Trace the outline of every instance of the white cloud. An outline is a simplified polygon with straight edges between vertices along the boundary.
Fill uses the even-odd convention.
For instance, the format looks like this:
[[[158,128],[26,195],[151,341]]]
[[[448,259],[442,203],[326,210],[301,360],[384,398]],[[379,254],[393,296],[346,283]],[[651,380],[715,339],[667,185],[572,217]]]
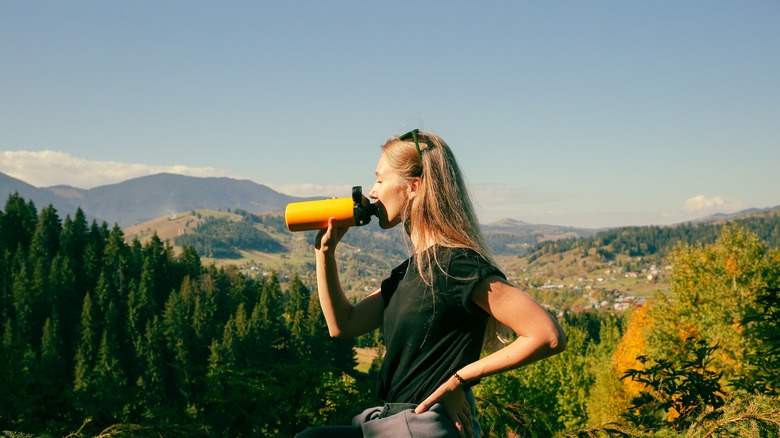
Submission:
[[[698,195],[686,200],[683,210],[685,211],[694,212],[709,211],[720,208],[729,203],[726,199],[720,196],[708,197],[704,195]]]
[[[743,202],[730,200],[722,196],[713,196],[697,195],[686,200],[682,210],[684,214],[675,215],[675,218],[682,217],[686,217],[690,218],[691,215],[706,215],[718,213],[733,213],[747,208]],[[667,212],[665,216],[670,219],[674,216]]]
[[[94,161],[80,158],[64,152],[46,150],[44,151],[8,151],[0,152],[0,172],[1,172],[37,187],[47,187],[57,185],[68,185],[80,188],[87,189],[103,185],[116,183],[143,176],[160,173],[171,173],[198,177],[227,176],[227,171],[209,167],[190,167],[181,165],[161,166],[156,166],[134,163],[125,163],[110,161]]]

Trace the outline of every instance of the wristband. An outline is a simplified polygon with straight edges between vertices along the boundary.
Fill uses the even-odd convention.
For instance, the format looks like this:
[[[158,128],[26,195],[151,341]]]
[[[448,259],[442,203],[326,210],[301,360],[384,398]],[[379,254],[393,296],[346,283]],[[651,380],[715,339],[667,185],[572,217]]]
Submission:
[[[456,372],[453,372],[452,376],[456,378],[464,391],[465,392],[469,390],[470,388],[469,384]]]

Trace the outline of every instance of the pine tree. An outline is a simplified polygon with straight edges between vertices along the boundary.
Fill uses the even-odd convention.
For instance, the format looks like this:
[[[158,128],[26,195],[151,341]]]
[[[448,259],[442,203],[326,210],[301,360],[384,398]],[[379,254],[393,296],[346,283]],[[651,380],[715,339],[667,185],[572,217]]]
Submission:
[[[323,366],[328,362],[326,345],[331,341],[328,329],[320,304],[317,294],[312,294],[309,300],[307,314],[307,349],[310,353],[310,358],[315,365],[319,366]]]
[[[47,263],[60,251],[60,238],[62,231],[62,224],[56,210],[53,206],[49,205],[41,211],[36,226],[30,246],[31,257],[45,259]]]
[[[128,314],[128,298],[132,287],[137,284],[139,274],[133,268],[133,258],[130,247],[124,242],[124,235],[120,227],[116,226],[109,232],[103,257],[101,274],[96,291],[96,295],[100,309],[103,313],[103,329],[107,333],[109,342],[124,373],[135,363],[133,345],[129,335]]]
[[[15,252],[18,248],[22,248],[25,252],[29,249],[33,234],[35,230],[37,222],[37,210],[33,202],[26,203],[24,199],[16,192],[8,196],[2,215],[0,215],[0,249]]]
[[[90,385],[91,373],[95,363],[97,347],[96,343],[97,333],[94,326],[94,320],[92,300],[88,292],[83,299],[81,317],[78,330],[79,334],[75,357],[73,390],[77,392],[87,390]]]
[[[180,287],[183,276],[174,269],[173,264],[173,257],[171,248],[165,245],[155,233],[141,250],[142,264],[142,274],[147,276],[146,282],[148,289],[149,296],[153,301],[154,308],[162,308],[167,300],[167,296],[171,290]]]
[[[101,227],[93,220],[86,238],[86,246],[84,249],[84,279],[83,290],[88,291],[95,289],[101,273],[102,273],[104,252],[109,233],[107,226],[104,221]]]
[[[185,246],[181,251],[178,257],[178,261],[183,271],[181,276],[189,276],[192,278],[199,278],[203,272],[203,269],[200,258],[195,248],[191,246]]]
[[[198,283],[198,292],[194,305],[192,319],[192,325],[195,335],[198,340],[198,346],[202,350],[201,354],[206,355],[201,359],[206,360],[212,340],[217,338],[222,335],[224,324],[227,318],[223,319],[220,310],[220,305],[219,296],[224,294],[219,291],[209,275],[202,275]],[[186,276],[183,282],[193,281],[191,276]]]
[[[85,260],[85,253],[88,243],[88,233],[89,231],[85,214],[79,206],[72,219],[68,214],[63,223],[60,241],[60,246],[64,255],[69,258],[74,267],[75,272],[82,272]],[[83,279],[79,277],[77,287],[80,290],[84,290]]]
[[[93,372],[94,380],[86,397],[91,399],[91,409],[96,417],[105,419],[109,421],[121,421],[125,400],[128,395],[126,391],[128,382],[120,364],[119,355],[116,342],[112,340],[110,335],[105,329],[102,334],[99,348],[97,354],[97,360]]]
[[[166,342],[160,326],[159,317],[155,315],[147,322],[144,337],[144,341],[141,345],[137,357],[142,366],[141,374],[138,380],[139,387],[142,391],[147,409],[158,414],[164,418],[168,404],[165,398],[166,378],[165,348]]]
[[[36,305],[34,298],[30,293],[30,281],[28,280],[27,269],[24,263],[20,263],[18,267],[19,271],[15,272],[12,285],[12,301],[14,320],[13,328],[15,329],[15,338],[24,343],[32,344],[32,337],[34,332],[33,321],[33,312]]]
[[[40,351],[40,368],[46,375],[59,377],[63,370],[62,364],[64,359],[63,348],[63,344],[59,334],[59,323],[56,310],[46,319],[43,327]]]
[[[291,339],[294,347],[302,357],[306,353],[303,349],[306,340],[308,320],[308,309],[311,293],[303,283],[298,275],[295,275],[290,284],[288,291],[289,297],[286,308],[286,312]]]
[[[128,296],[128,314],[129,336],[133,344],[136,354],[139,354],[143,345],[148,323],[155,313],[155,306],[151,291],[153,287],[151,276],[145,265],[141,275],[140,282],[132,287]]]
[[[271,346],[278,348],[284,347],[286,335],[286,329],[283,314],[284,309],[282,298],[281,286],[277,275],[274,273],[265,280],[261,288],[260,299],[257,304],[260,314],[260,329],[263,334],[264,339],[267,339]]]
[[[65,352],[73,351],[77,335],[76,331],[80,315],[84,291],[78,291],[76,284],[76,274],[72,268],[70,258],[58,253],[52,261],[49,273],[49,299],[52,303],[52,307],[58,312],[60,322],[62,347]],[[65,369],[70,369],[68,363]]]
[[[307,359],[315,365],[328,369],[335,369],[343,373],[352,374],[356,364],[354,348],[355,344],[354,339],[335,339],[330,337],[326,322],[322,312],[317,294],[312,294],[309,300],[308,311],[308,328],[307,351],[311,352]]]

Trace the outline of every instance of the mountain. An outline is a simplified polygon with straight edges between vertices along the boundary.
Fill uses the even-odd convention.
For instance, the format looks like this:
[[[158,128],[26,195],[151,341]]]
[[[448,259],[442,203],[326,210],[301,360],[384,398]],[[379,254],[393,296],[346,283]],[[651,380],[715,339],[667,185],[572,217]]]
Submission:
[[[497,255],[510,254],[523,254],[529,249],[540,242],[549,241],[555,241],[568,238],[593,236],[598,230],[551,225],[533,224],[513,219],[504,219],[482,225],[482,230],[489,245]]]
[[[222,177],[193,177],[164,173],[132,179],[120,183],[85,189],[62,185],[43,188],[37,188],[16,178],[0,173],[0,209],[9,195],[16,192],[25,199],[33,201],[39,210],[50,204],[54,206],[62,217],[75,212],[79,206],[90,220],[105,221],[111,226],[117,224],[122,228],[178,213],[194,210],[244,210],[251,213],[262,213],[283,210],[288,203],[313,199],[294,197],[277,192],[266,186],[249,181]],[[524,246],[548,240],[557,240],[573,237],[588,237],[602,230],[589,229],[528,223],[513,219],[503,219],[483,226],[484,233],[500,253],[503,249],[514,252]],[[752,209],[728,215],[719,214],[692,221],[689,223],[714,222],[738,218],[758,211]]]
[[[57,186],[46,188],[36,188],[22,181],[0,173],[0,194],[5,200],[11,193],[18,192],[23,198],[32,200],[39,209],[50,204],[56,208],[62,217],[75,212],[79,206],[89,218],[125,227],[176,213],[199,209],[225,210],[240,209],[252,212],[282,211],[288,203],[311,199],[289,196],[275,191],[266,186],[249,181],[222,177],[192,177],[165,173],[141,177],[114,184],[102,186],[86,190],[68,186]]]
[[[54,206],[60,212],[75,212],[77,205],[72,202],[69,198],[51,192],[45,189],[37,188],[25,182],[0,172],[0,195],[2,198],[0,201],[0,208],[4,208],[7,199],[9,195],[16,192],[24,199],[28,201],[33,201],[39,211],[43,207],[50,205]]]
[[[718,213],[708,216],[691,220],[683,223],[697,224],[708,223],[715,223],[724,222],[752,215],[771,212],[780,210],[780,205],[773,207],[769,207],[761,209],[757,208],[751,208],[732,213],[724,214],[726,213]]]
[[[540,224],[533,224],[513,219],[508,218],[486,224],[482,226],[484,232],[489,233],[496,233],[505,232],[515,234],[530,234],[535,236],[540,240],[556,240],[571,237],[586,237],[595,234],[598,230],[592,229]]]

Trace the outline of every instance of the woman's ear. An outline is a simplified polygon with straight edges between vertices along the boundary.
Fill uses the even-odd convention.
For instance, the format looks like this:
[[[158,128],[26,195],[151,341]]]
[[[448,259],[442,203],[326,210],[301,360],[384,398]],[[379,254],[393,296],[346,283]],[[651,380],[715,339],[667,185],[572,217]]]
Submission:
[[[417,192],[421,189],[422,179],[421,177],[412,177],[410,181],[409,188],[409,195],[410,199],[412,199],[416,196]]]

